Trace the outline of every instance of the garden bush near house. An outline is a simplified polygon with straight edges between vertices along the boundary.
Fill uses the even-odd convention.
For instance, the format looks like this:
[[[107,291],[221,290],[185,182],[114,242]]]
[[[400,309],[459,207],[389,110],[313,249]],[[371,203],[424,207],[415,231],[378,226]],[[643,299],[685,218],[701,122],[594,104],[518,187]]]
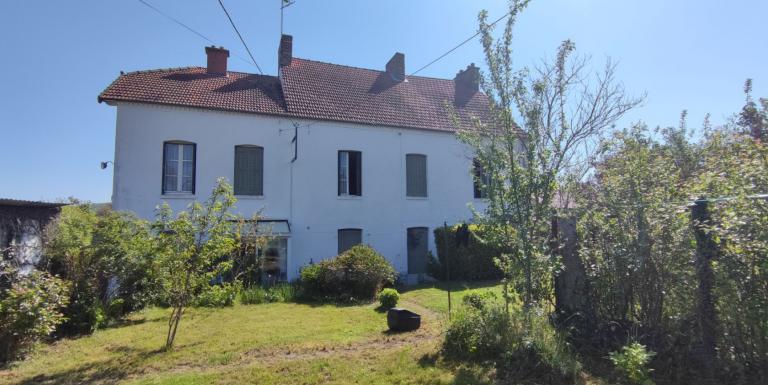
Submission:
[[[428,269],[433,277],[443,280],[477,280],[498,279],[503,275],[494,262],[495,258],[501,254],[502,250],[482,241],[484,233],[480,226],[474,225],[459,224],[445,228],[440,226],[434,230],[435,242],[437,249],[437,258],[430,258]]]
[[[293,302],[297,300],[298,292],[296,285],[289,283],[279,283],[279,284],[266,288],[256,285],[245,288],[239,292],[239,297],[241,304],[257,304],[279,302]]]
[[[390,309],[396,307],[400,296],[397,290],[392,288],[385,288],[380,292],[378,296],[380,305],[382,309]]]
[[[26,275],[21,275],[16,268],[6,261],[0,261],[0,364],[22,357],[33,345],[37,341],[51,334],[64,319],[61,309],[66,306],[68,299],[68,287],[67,283],[44,272],[34,271]]]
[[[238,295],[240,285],[229,283],[219,285],[212,285],[204,289],[195,299],[194,304],[200,307],[221,307],[232,306]]]
[[[301,273],[301,283],[304,295],[311,299],[320,300],[354,301],[359,300],[372,300],[384,286],[393,285],[395,278],[395,270],[385,258],[368,245],[357,245],[335,257],[304,268]]]

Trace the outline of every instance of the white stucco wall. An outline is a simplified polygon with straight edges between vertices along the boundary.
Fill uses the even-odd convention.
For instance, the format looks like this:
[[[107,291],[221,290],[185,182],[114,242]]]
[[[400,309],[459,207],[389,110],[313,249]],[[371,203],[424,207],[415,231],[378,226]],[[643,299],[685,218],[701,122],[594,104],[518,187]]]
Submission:
[[[246,114],[120,102],[117,108],[114,183],[112,202],[115,209],[133,211],[143,218],[152,219],[157,205],[165,201],[176,211],[185,208],[193,199],[204,200],[220,175],[232,181],[234,170],[234,145],[247,144],[264,147],[264,197],[239,197],[237,212],[247,217],[261,210],[263,217],[289,220],[292,230],[289,245],[288,276],[293,279],[302,265],[336,255],[337,249],[337,230],[341,228],[363,228],[363,242],[369,244],[389,259],[398,271],[405,272],[407,268],[406,229],[410,227],[429,227],[430,249],[435,253],[433,230],[445,222],[450,224],[471,219],[470,203],[481,209],[484,203],[473,198],[473,186],[470,171],[472,154],[452,133],[326,122],[299,128],[298,160],[292,164],[294,127],[288,119]],[[163,143],[172,139],[197,143],[196,196],[162,196],[161,191],[162,153]],[[337,154],[340,149],[362,151],[362,197],[337,197]],[[428,198],[407,198],[405,192],[405,156],[409,153],[427,154]]]

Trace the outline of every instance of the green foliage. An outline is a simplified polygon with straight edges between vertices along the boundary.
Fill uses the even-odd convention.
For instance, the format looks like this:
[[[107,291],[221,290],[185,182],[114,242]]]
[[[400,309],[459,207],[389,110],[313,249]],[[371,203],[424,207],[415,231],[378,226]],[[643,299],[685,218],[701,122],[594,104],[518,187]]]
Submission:
[[[399,300],[400,296],[397,290],[392,288],[385,288],[379,293],[378,297],[381,308],[386,309],[390,309],[396,307]]]
[[[247,287],[240,291],[239,296],[239,300],[241,304],[258,304],[267,303],[267,293],[265,289],[260,286],[254,286],[256,285]]]
[[[194,304],[195,306],[204,307],[221,307],[232,306],[236,297],[237,297],[239,290],[239,284],[226,283],[221,285],[214,285],[204,288],[202,292],[195,297]]]
[[[297,286],[290,283],[280,283],[265,289],[260,286],[250,286],[240,291],[239,297],[241,304],[256,304],[280,302],[294,302],[297,300],[298,294]]]
[[[609,357],[617,370],[633,384],[644,385],[652,385],[654,384],[649,375],[652,369],[647,368],[648,364],[656,353],[647,351],[645,346],[637,342],[633,342],[621,348],[621,352],[610,352]]]
[[[305,295],[313,299],[320,300],[329,299],[341,301],[372,300],[382,287],[394,284],[395,270],[386,259],[369,246],[363,245],[357,245],[336,257],[322,261],[314,265],[306,266],[301,273],[301,284]]]
[[[445,334],[442,347],[443,354],[450,359],[494,364],[499,372],[501,378],[514,378],[517,372],[524,373],[545,370],[570,379],[581,369],[581,365],[563,334],[554,329],[545,315],[535,311],[524,312],[520,302],[508,312],[503,304],[489,296],[470,294],[464,298],[468,306],[463,307],[452,320]]]
[[[172,348],[178,326],[185,307],[194,301],[194,294],[202,292],[215,279],[229,272],[233,264],[232,260],[224,257],[233,254],[238,248],[239,231],[237,218],[229,212],[236,201],[231,186],[224,179],[220,178],[208,199],[202,204],[196,201],[175,217],[167,203],[158,208],[157,219],[153,226],[157,234],[159,254],[155,264],[164,293],[165,298],[173,309],[169,322],[169,330],[166,342],[166,349]]]
[[[501,254],[503,249],[494,244],[484,241],[487,237],[480,226],[474,225],[467,225],[462,231],[462,225],[455,225],[447,228],[437,227],[434,231],[434,236],[438,259],[431,258],[429,266],[430,275],[438,279],[444,280],[448,278],[452,280],[484,280],[501,278],[501,272],[493,260]],[[446,269],[450,268],[450,272]]]
[[[89,204],[64,206],[59,217],[47,227],[45,255],[48,259],[48,270],[72,283],[69,304],[64,311],[67,321],[60,326],[61,331],[67,333],[89,332],[120,317],[127,312],[141,308],[155,301],[159,292],[159,287],[153,267],[154,246],[148,223],[137,218],[131,214],[107,210],[98,212]]]
[[[485,308],[490,304],[496,302],[498,298],[494,292],[486,290],[472,290],[465,294],[462,298],[462,303],[467,306],[471,307],[478,310]]]
[[[44,272],[34,271],[28,274],[22,274],[7,261],[0,261],[0,326],[0,364],[22,357],[37,341],[51,334],[64,319],[61,309],[67,305],[68,297],[68,287],[67,283]]]

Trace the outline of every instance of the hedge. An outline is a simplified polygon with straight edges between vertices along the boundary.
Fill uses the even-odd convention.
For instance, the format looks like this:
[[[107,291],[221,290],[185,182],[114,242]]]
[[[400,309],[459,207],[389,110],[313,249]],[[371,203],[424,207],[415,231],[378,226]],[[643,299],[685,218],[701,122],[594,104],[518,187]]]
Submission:
[[[434,237],[437,249],[437,258],[432,257],[429,266],[430,275],[441,280],[482,280],[497,279],[501,278],[501,273],[494,263],[494,258],[502,254],[500,249],[482,242],[483,234],[482,228],[477,225],[458,224],[448,227],[439,227],[434,230]],[[446,278],[446,260],[450,269]]]

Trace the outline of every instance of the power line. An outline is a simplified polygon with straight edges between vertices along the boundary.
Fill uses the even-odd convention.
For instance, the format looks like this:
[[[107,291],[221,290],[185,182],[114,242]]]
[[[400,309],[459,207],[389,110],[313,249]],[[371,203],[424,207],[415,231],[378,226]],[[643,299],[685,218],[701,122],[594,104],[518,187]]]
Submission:
[[[186,29],[191,32],[203,39],[211,43],[211,44],[215,44],[213,41],[204,35],[198,32],[184,23],[177,19],[162,11],[144,0],[137,0],[141,3],[154,11],[164,17],[170,20]]]
[[[427,64],[421,67],[408,76],[412,76],[416,74],[442,59],[454,51],[475,38],[480,35],[481,31],[479,31],[474,34],[446,52],[438,57]],[[497,23],[510,16],[512,12],[510,11],[505,14],[497,19],[488,26],[493,27]]]
[[[263,72],[257,63],[249,48],[245,42],[243,38],[232,19],[229,13],[221,0],[217,0],[229,20],[230,23],[235,31],[250,57],[256,67],[263,76]]]
[[[186,24],[170,15],[166,13],[144,0],[137,0],[142,4],[149,8],[158,14],[180,26],[196,35],[206,41],[212,44],[212,45],[216,45],[216,43],[206,36],[199,32],[195,30]],[[249,61],[237,53],[233,51],[233,55],[244,62],[250,65],[254,64],[250,61]]]

